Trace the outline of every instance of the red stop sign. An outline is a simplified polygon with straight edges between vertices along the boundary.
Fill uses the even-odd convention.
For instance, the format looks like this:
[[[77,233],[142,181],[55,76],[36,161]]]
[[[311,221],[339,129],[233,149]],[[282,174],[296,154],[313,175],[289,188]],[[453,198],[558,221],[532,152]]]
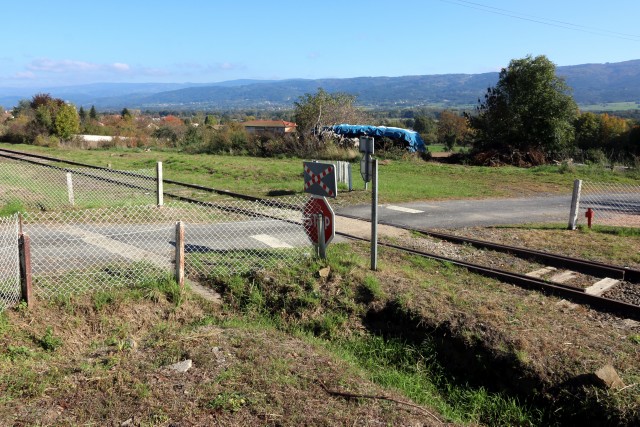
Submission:
[[[324,216],[325,236],[325,243],[327,244],[332,240],[335,235],[334,220],[334,213],[332,209],[325,198],[321,197],[322,198],[311,198],[306,202],[303,213],[305,230],[309,238],[314,244],[318,244],[318,233],[316,215],[321,214]]]

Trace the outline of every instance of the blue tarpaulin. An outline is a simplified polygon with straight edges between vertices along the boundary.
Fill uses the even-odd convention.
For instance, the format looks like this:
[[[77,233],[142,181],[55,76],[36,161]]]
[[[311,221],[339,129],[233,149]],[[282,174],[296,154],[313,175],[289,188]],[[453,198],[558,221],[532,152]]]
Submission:
[[[339,124],[328,128],[335,133],[349,138],[353,138],[362,136],[385,137],[396,140],[402,141],[406,144],[406,148],[411,152],[425,152],[425,143],[417,132],[395,127],[360,125]]]

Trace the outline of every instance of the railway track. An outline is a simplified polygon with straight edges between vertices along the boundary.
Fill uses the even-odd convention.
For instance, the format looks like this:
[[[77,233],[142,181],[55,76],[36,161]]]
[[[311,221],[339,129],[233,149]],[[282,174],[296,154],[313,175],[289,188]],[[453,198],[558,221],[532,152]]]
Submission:
[[[540,291],[546,294],[569,299],[577,303],[584,304],[599,310],[635,319],[640,321],[640,303],[632,303],[623,299],[606,298],[603,293],[623,283],[637,285],[640,281],[640,270],[575,258],[519,247],[505,245],[447,234],[426,229],[418,229],[381,222],[381,224],[393,226],[456,244],[467,245],[483,249],[510,254],[517,257],[543,263],[545,267],[523,274],[485,266],[390,243],[379,242],[379,245],[415,255],[450,263],[475,273],[521,287]],[[44,156],[4,149],[0,149],[0,156],[41,164],[33,159],[51,161],[94,169],[111,170],[106,168]],[[575,286],[556,278],[545,279],[544,276],[554,272],[558,269],[563,269],[565,278],[571,277],[570,272],[576,272],[599,278],[593,285],[586,287]],[[266,199],[167,179],[162,182],[251,201],[266,202]],[[343,232],[337,232],[337,234],[350,239],[364,241],[369,240]],[[191,202],[204,203],[198,200],[182,196],[168,194],[178,199]],[[144,178],[149,178],[130,172],[115,171],[111,172]],[[288,207],[284,203],[280,207]]]

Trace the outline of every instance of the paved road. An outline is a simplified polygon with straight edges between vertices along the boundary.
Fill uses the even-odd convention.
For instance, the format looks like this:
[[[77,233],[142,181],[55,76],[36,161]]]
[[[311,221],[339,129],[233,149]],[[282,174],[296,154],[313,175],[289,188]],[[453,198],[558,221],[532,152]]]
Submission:
[[[83,224],[58,226],[31,224],[25,227],[25,232],[31,236],[32,266],[35,273],[58,270],[64,271],[76,268],[82,268],[97,262],[102,263],[128,261],[146,261],[163,268],[170,266],[175,256],[175,227],[169,224],[127,225],[110,225],[88,226]],[[230,251],[254,250],[289,247],[301,247],[310,245],[305,233],[299,225],[277,220],[263,220],[265,221],[203,224],[186,224],[185,229],[185,253],[222,253]]]
[[[380,205],[378,211],[379,221],[391,224],[421,228],[458,228],[470,226],[482,226],[542,222],[568,222],[571,199],[571,194],[564,196],[532,197],[527,198],[467,200],[416,202],[400,204],[393,204]],[[370,219],[371,205],[338,208],[336,214],[366,219]]]

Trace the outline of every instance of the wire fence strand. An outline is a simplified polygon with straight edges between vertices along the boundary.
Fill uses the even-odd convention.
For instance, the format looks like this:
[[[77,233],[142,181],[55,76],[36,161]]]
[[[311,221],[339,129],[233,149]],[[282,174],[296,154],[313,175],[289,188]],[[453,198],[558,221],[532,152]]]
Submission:
[[[633,227],[640,227],[640,185],[583,181],[582,186],[580,200],[580,208],[578,218],[578,223],[586,224],[585,214],[590,207],[594,213],[593,224],[605,225]]]

